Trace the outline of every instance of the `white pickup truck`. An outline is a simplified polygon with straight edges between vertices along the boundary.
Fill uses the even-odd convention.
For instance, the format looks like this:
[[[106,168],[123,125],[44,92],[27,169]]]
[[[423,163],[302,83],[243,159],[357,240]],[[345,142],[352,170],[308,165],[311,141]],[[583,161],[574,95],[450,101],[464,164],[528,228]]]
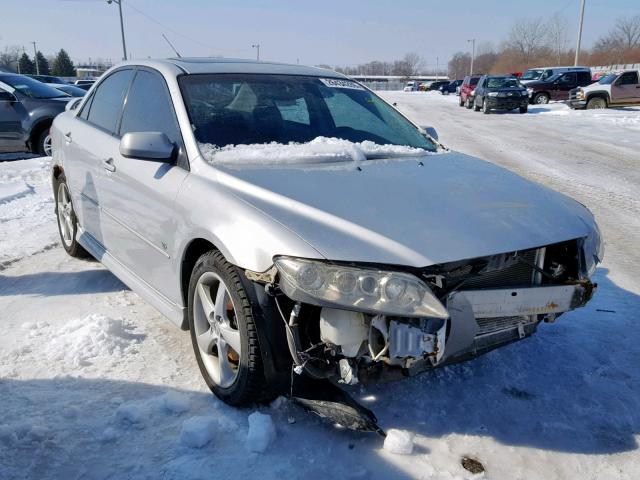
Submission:
[[[570,92],[569,104],[571,108],[578,109],[584,108],[589,109],[599,109],[617,106],[625,106],[640,105],[640,76],[638,71],[633,70],[630,70],[619,73],[615,73],[607,75],[601,78],[596,82],[588,86],[575,89]]]

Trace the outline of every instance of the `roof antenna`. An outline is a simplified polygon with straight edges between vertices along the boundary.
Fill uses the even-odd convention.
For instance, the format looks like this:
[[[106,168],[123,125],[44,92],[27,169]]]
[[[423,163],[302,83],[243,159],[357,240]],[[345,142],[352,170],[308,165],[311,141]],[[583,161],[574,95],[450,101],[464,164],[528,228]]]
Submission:
[[[175,53],[178,58],[182,58],[182,57],[178,51],[177,51],[173,45],[166,36],[165,34],[162,34],[162,36],[171,48]]]

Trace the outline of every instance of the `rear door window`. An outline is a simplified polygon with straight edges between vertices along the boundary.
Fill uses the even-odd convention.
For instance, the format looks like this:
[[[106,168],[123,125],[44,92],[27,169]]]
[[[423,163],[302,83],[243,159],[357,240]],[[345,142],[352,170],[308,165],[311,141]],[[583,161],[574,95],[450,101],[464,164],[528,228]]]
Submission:
[[[575,73],[564,73],[560,78],[560,83],[564,85],[574,85],[576,84],[577,74]]]
[[[87,117],[87,121],[100,128],[110,133],[115,134],[122,110],[124,99],[132,77],[133,70],[119,70],[108,77],[97,87],[90,104]],[[84,114],[84,108],[81,115]]]

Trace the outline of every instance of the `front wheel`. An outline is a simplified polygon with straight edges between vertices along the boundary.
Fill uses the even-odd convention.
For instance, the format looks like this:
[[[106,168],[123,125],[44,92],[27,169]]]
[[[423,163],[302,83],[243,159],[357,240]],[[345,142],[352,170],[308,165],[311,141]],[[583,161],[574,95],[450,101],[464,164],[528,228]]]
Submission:
[[[586,109],[603,109],[607,108],[607,102],[604,98],[598,97],[594,97],[596,98],[592,98],[587,102]]]
[[[188,298],[188,318],[192,344],[200,371],[207,385],[215,395],[227,404],[241,406],[264,400],[267,389],[256,325],[253,314],[253,307],[236,268],[228,262],[219,251],[211,251],[201,256],[195,266],[190,279]]]
[[[57,219],[58,228],[62,244],[65,250],[70,256],[78,258],[84,258],[89,256],[88,252],[77,242],[78,223],[64,174],[61,174],[58,178],[57,188],[54,191],[56,206],[55,210]]]
[[[538,104],[548,104],[550,99],[548,95],[544,93],[540,93],[535,95],[533,99],[533,103]]]
[[[519,108],[519,112],[520,114],[524,114],[528,112],[528,106],[522,106],[520,107]]]

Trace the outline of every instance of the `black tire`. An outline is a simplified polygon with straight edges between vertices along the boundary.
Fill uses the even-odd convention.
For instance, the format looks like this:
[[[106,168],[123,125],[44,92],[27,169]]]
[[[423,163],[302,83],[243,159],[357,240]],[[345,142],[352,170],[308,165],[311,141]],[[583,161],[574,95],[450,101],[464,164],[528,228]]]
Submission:
[[[524,114],[528,112],[528,106],[522,106],[520,107],[519,108],[519,112],[520,114]]]
[[[461,96],[459,96],[459,106],[462,107],[464,106],[464,103]]]
[[[474,99],[473,110],[476,112],[480,111],[480,109],[481,107],[477,105],[477,101],[475,100]]]
[[[50,128],[46,128],[38,137],[35,151],[33,153],[39,154],[42,155],[47,155],[46,151],[45,144],[46,143],[48,138],[50,138]]]
[[[64,227],[60,224],[63,220],[59,212],[59,196],[61,192],[61,188],[65,188],[68,193],[69,191],[64,174],[60,174],[55,185],[54,190],[55,210],[58,228],[62,245],[66,252],[71,256],[77,258],[86,258],[91,256],[78,242],[77,239],[78,223],[74,208],[69,194],[69,199],[71,207],[69,213],[71,226],[70,227],[70,238],[65,239],[63,232]]]
[[[483,100],[482,108],[482,112],[485,114],[489,114],[491,110],[488,105],[488,103],[486,99]]]
[[[226,403],[233,406],[244,406],[271,398],[273,395],[267,387],[258,336],[257,327],[254,319],[253,306],[242,282],[237,269],[227,261],[221,253],[214,250],[202,255],[195,264],[190,280],[188,295],[188,320],[192,344],[200,371],[207,385],[216,396]],[[237,374],[233,384],[226,388],[216,384],[210,375],[203,361],[196,337],[196,330],[194,326],[194,298],[197,282],[205,272],[212,272],[218,275],[226,285],[235,309],[237,328],[240,334],[241,349],[237,367]]]
[[[465,106],[467,109],[471,109],[472,107],[472,105],[470,97],[468,96],[465,102]]]
[[[548,104],[550,99],[549,95],[545,93],[539,93],[533,96],[533,103],[536,104]]]
[[[586,105],[586,109],[604,109],[608,107],[608,105],[607,100],[601,97],[594,97],[589,99]]]

